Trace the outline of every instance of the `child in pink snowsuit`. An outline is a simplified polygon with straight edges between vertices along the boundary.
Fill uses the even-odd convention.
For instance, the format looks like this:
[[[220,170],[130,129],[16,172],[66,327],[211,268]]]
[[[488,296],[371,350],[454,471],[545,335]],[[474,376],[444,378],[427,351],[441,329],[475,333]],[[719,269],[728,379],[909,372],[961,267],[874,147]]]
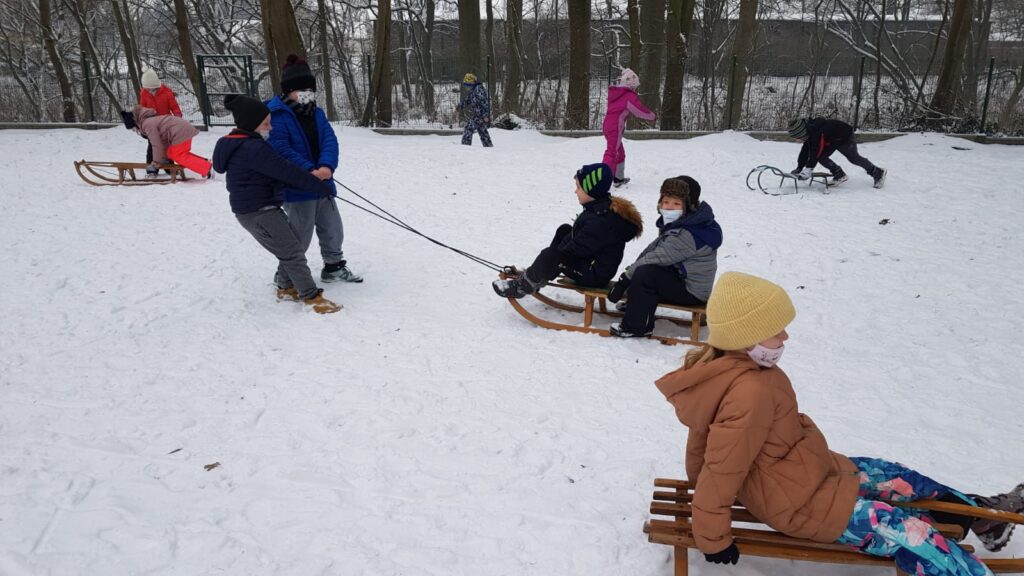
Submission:
[[[627,68],[622,71],[619,84],[608,87],[608,105],[602,128],[607,144],[603,158],[603,162],[614,169],[614,186],[620,186],[629,180],[624,177],[625,153],[622,140],[626,120],[630,114],[647,121],[655,120],[655,114],[641,103],[635,89],[639,86],[639,78],[631,69]]]

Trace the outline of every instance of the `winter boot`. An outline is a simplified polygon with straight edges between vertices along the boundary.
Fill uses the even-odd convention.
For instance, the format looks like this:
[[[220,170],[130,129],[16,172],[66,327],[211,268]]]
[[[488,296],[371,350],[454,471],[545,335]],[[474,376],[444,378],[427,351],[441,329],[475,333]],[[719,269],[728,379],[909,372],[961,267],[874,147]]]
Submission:
[[[630,182],[630,178],[613,178],[613,185],[617,188],[629,183]]]
[[[885,169],[879,167],[875,167],[875,169],[871,175],[874,181],[873,187],[877,189],[881,189],[883,187],[887,172]]]
[[[524,273],[519,276],[495,280],[491,283],[495,293],[502,297],[519,299],[533,293],[536,289],[534,285],[527,279],[527,274]]]
[[[342,305],[336,303],[323,297],[322,294],[322,289],[319,289],[317,295],[311,298],[303,300],[303,303],[308,306],[311,306],[314,311],[319,314],[328,314],[337,312],[342,309]]]
[[[300,296],[297,291],[294,287],[289,287],[287,288],[277,288],[276,295],[278,300],[287,301],[294,301],[296,302],[300,300]]]
[[[643,332],[634,332],[623,329],[622,324],[620,323],[613,323],[610,327],[609,331],[612,336],[623,338],[637,338],[650,336],[653,332],[653,330],[647,330]]]
[[[341,281],[355,283],[359,283],[363,282],[363,278],[352,272],[347,266],[345,259],[339,262],[334,264],[326,263],[321,273],[321,279],[325,282],[332,282]]]
[[[1015,526],[1014,524],[986,519],[975,519],[970,528],[982,543],[986,550],[993,552],[1001,550],[1009,541]],[[1018,513],[1024,513],[1024,483],[1017,486],[1009,492],[988,497],[969,495],[982,507]]]
[[[146,178],[151,178],[149,179],[156,178],[159,174],[159,168],[157,164],[153,163],[147,165],[145,170],[146,172]]]
[[[831,182],[829,182],[828,187],[833,187],[838,186],[847,181],[848,177],[845,172],[840,169],[833,173]]]

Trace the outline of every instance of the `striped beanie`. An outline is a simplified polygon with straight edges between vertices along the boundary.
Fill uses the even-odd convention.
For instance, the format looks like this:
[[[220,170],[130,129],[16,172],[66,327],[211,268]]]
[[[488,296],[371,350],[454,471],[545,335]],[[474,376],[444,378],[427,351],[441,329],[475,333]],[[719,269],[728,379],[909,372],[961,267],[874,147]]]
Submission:
[[[794,118],[789,124],[787,130],[790,137],[797,139],[803,139],[807,135],[806,124],[805,120],[798,118]]]
[[[613,181],[613,175],[612,171],[608,165],[603,163],[595,163],[597,164],[584,165],[576,174],[576,179],[585,193],[589,196],[595,199],[601,199],[609,197]]]

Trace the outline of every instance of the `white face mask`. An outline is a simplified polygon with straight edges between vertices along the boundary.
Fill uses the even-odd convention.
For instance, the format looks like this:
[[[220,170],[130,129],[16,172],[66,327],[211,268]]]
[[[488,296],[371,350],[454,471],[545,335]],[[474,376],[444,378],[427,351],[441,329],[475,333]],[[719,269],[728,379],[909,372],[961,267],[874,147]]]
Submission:
[[[316,98],[316,92],[309,90],[305,90],[297,93],[296,98],[296,102],[303,105],[307,104],[314,103]]]
[[[659,209],[659,213],[660,213],[663,219],[665,225],[668,225],[682,217],[683,213],[683,210],[671,210]]]
[[[258,130],[256,131],[265,141],[269,139],[270,132],[269,128],[268,130]]]
[[[784,345],[774,349],[765,347],[758,343],[753,349],[747,352],[749,357],[760,366],[768,368],[775,366],[780,359],[785,349]]]

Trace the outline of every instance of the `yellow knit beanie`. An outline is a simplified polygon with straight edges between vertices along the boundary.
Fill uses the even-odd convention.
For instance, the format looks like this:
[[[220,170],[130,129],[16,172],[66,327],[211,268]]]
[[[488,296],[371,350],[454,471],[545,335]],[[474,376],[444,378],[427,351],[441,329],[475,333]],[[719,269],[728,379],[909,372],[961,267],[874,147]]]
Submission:
[[[795,318],[795,310],[789,297],[783,288],[762,278],[740,272],[726,272],[717,281],[707,303],[707,318],[710,334],[707,342],[712,346],[721,350],[740,350],[753,346],[778,334]]]

